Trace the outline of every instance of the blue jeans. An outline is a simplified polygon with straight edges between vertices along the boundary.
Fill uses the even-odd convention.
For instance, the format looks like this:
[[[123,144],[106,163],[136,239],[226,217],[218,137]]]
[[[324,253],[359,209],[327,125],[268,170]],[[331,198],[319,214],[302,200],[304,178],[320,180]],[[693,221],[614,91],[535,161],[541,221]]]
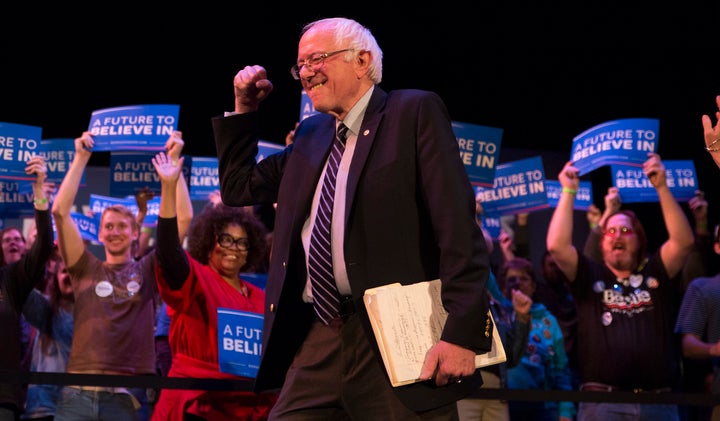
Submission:
[[[679,421],[680,419],[677,405],[665,404],[645,404],[623,403],[610,403],[580,402],[578,408],[577,421],[606,421],[610,420],[615,421]]]
[[[55,417],[55,421],[140,421],[136,400],[130,393],[118,393],[103,391],[82,390],[75,387],[64,386],[60,393]]]

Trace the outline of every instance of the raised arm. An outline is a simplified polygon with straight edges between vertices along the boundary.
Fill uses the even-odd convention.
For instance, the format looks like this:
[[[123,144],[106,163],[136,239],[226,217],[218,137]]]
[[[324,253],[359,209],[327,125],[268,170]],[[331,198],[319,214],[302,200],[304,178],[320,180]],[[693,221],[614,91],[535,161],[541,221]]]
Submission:
[[[75,139],[75,154],[72,162],[59,188],[52,206],[52,212],[55,222],[57,232],[59,249],[67,266],[71,267],[80,259],[86,247],[79,230],[70,215],[83,174],[92,154],[91,150],[94,145],[94,141],[89,132],[84,132],[81,136]]]
[[[44,278],[46,263],[52,253],[53,239],[52,223],[48,209],[49,205],[44,184],[47,174],[47,168],[45,160],[42,156],[37,155],[28,160],[25,170],[26,174],[35,174],[36,178],[32,185],[34,197],[35,219],[37,236],[30,249],[18,262],[10,276],[11,281],[15,280],[21,285],[18,289],[19,297],[18,301],[21,306],[33,288]]]
[[[163,152],[160,152],[151,160],[161,180],[161,196],[158,223],[157,244],[156,253],[161,272],[165,280],[172,289],[180,289],[190,270],[186,255],[182,248],[177,230],[179,224],[175,224],[177,216],[177,186],[180,182],[184,160],[182,157],[175,161]]]
[[[562,192],[549,224],[546,241],[546,246],[548,251],[560,269],[569,281],[574,281],[577,272],[578,258],[578,253],[572,242],[573,220],[573,212],[575,195],[579,186],[578,170],[573,166],[572,162],[567,162],[559,174],[558,178],[562,187]]]
[[[184,239],[190,227],[193,216],[193,209],[188,186],[185,178],[182,174],[182,166],[180,166],[181,173],[177,181],[175,190],[176,194],[175,198],[176,202],[175,209],[177,217],[178,231],[179,238],[181,243]],[[172,163],[179,163],[184,145],[181,131],[175,131],[171,136],[166,143],[166,147],[167,155],[170,159]]]
[[[667,185],[665,168],[658,154],[648,153],[649,158],[643,165],[643,170],[657,192],[666,229],[668,233],[668,238],[661,246],[660,252],[663,263],[669,276],[673,277],[681,271],[687,257],[691,250],[694,243],[693,232],[684,212]]]

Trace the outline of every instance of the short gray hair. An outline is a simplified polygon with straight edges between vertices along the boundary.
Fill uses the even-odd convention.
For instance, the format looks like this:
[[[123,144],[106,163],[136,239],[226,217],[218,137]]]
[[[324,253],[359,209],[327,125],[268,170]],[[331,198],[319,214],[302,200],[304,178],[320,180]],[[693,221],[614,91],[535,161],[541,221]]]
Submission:
[[[347,18],[336,17],[322,19],[306,24],[301,31],[301,36],[316,25],[322,26],[322,28],[332,31],[337,45],[343,48],[349,48],[355,51],[369,51],[372,55],[372,60],[368,69],[368,76],[375,84],[379,84],[382,80],[382,74],[383,70],[382,63],[383,53],[376,40],[369,29],[354,20]]]

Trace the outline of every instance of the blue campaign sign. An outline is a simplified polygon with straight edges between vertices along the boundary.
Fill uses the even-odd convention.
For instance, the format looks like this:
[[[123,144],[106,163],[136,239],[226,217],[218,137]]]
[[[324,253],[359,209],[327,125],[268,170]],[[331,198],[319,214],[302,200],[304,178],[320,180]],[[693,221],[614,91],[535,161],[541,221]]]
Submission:
[[[306,91],[301,89],[300,113],[300,117],[299,121],[301,121],[308,117],[318,113],[315,109]]]
[[[581,180],[576,194],[573,208],[576,210],[588,210],[593,201],[592,181],[583,181]],[[558,202],[562,191],[562,186],[558,180],[546,180],[545,183],[549,205],[553,208],[557,207]]]
[[[217,308],[218,326],[218,350],[220,371],[250,378],[255,378],[259,367],[262,348],[263,315],[249,312],[224,308]]]
[[[658,202],[659,200],[656,190],[641,168],[632,166],[612,165],[611,170],[613,185],[618,189],[622,203]],[[697,175],[693,160],[663,160],[667,185],[677,201],[682,202],[687,202],[694,196],[698,186]]]
[[[6,180],[0,179],[0,214],[4,218],[13,218],[32,217],[34,213],[32,185],[31,181],[21,180]]]
[[[101,213],[96,214],[96,216],[89,216],[76,212],[71,212],[69,217],[74,221],[80,232],[82,238],[89,241],[98,242],[98,237],[100,222],[99,218]]]
[[[192,157],[192,161],[189,185],[191,200],[208,200],[210,193],[219,190],[218,157]]]
[[[490,235],[493,240],[498,239],[502,228],[501,218],[492,216],[483,216],[481,222],[482,227],[485,228]]]
[[[169,137],[178,126],[179,105],[161,104],[137,105],[103,109],[94,111],[91,116],[89,130],[95,141],[93,151],[108,151],[131,150],[160,151],[165,150],[165,145]]]
[[[593,127],[578,135],[573,140],[571,154],[571,160],[579,171],[579,175],[583,175],[603,166],[613,164],[641,166],[648,158],[648,153],[658,151],[659,120],[655,119],[635,118],[637,119],[623,119],[606,122]]]
[[[106,196],[95,194],[90,194],[89,211],[95,216],[99,218],[105,208],[115,205],[121,205],[126,207],[135,213],[136,215],[137,209],[134,198],[125,197],[121,198]]]
[[[47,168],[47,182],[53,182],[59,185],[62,181],[75,155],[75,146],[74,139],[70,138],[55,138],[53,139],[45,139],[41,140],[41,149],[40,154],[45,157]],[[86,179],[85,172],[82,173],[80,187],[86,187]]]
[[[12,123],[0,122],[0,179],[9,180],[35,180],[35,174],[29,175],[25,173],[26,162],[32,157],[41,151],[41,142],[42,128],[40,127]]]
[[[256,156],[256,162],[259,162],[269,155],[283,151],[285,148],[285,146],[265,141],[261,140],[258,143],[258,152]]]
[[[480,201],[486,216],[508,215],[534,211],[549,207],[545,186],[545,178],[542,157],[534,157],[502,164],[497,166],[493,188],[476,187],[476,200]]]
[[[457,139],[460,151],[460,155],[471,183],[476,186],[489,187],[493,186],[494,179],[500,151],[503,129],[453,121],[452,126],[455,135]]]
[[[147,187],[152,192],[159,195],[161,190],[160,179],[152,163],[152,159],[156,153],[148,152],[135,152],[122,151],[110,153],[110,196],[119,197],[130,195],[134,195]]]
[[[267,281],[267,274],[259,273],[241,272],[240,277],[243,281],[247,281],[256,286],[264,290],[265,290]]]

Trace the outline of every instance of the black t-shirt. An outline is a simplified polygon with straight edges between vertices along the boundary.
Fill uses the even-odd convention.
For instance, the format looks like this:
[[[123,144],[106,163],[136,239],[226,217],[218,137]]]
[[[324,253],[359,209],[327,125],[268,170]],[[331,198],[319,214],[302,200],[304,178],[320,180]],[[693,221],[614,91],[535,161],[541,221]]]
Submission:
[[[579,256],[578,274],[571,286],[578,310],[577,353],[582,382],[599,382],[626,389],[642,388],[647,390],[673,386],[678,373],[678,342],[673,332],[681,295],[681,284],[675,280],[670,280],[657,252],[648,259],[627,279],[618,279],[604,264],[590,260],[584,256]]]

